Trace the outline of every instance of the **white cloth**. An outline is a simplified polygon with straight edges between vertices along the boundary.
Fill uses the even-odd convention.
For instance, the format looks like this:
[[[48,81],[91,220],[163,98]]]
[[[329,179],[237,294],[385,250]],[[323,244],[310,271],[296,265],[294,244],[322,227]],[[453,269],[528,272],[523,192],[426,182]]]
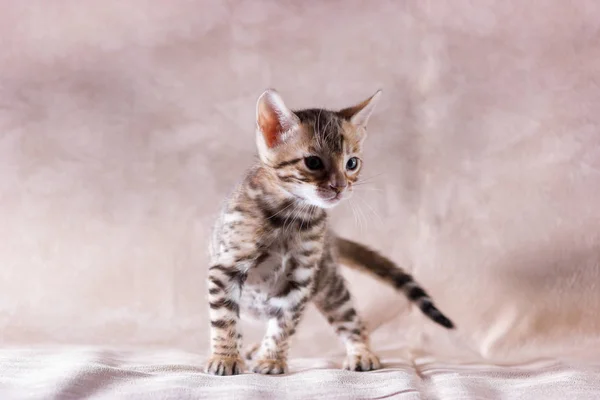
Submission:
[[[422,359],[411,365],[399,360],[385,359],[386,369],[367,373],[350,372],[337,369],[330,361],[315,359],[294,359],[291,364],[292,372],[285,376],[266,376],[248,374],[232,377],[214,377],[202,373],[202,357],[196,354],[164,350],[111,350],[95,348],[55,348],[51,349],[9,349],[0,351],[0,398],[4,400],[21,399],[154,399],[284,400],[331,399],[345,400],[388,399],[535,399],[554,400],[575,399],[580,400],[597,399],[600,392],[600,366],[573,365],[549,360],[519,365],[499,366],[481,364],[451,365]]]

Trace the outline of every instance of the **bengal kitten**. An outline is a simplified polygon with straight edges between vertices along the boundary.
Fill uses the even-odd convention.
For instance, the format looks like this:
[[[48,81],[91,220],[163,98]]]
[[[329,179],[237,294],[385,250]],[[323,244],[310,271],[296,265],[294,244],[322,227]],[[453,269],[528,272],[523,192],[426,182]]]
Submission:
[[[267,321],[267,330],[262,343],[249,350],[247,359],[254,362],[252,371],[263,374],[281,374],[286,372],[289,342],[308,302],[312,301],[324,315],[345,344],[347,351],[345,369],[357,371],[368,371],[380,368],[380,360],[370,349],[368,335],[352,304],[351,297],[344,280],[338,269],[338,257],[347,263],[370,272],[402,291],[431,319],[447,328],[453,328],[453,323],[436,308],[431,299],[412,277],[389,260],[360,244],[337,237],[328,227],[326,209],[334,207],[350,196],[362,166],[361,151],[366,135],[366,124],[380,96],[380,91],[358,105],[338,111],[321,109],[289,110],[275,90],[267,90],[258,98],[256,139],[259,159],[227,201],[214,229],[211,246],[211,262],[208,275],[212,355],[207,365],[207,372],[218,375],[233,375],[243,372],[244,363],[240,355],[242,338],[238,325],[240,309]]]

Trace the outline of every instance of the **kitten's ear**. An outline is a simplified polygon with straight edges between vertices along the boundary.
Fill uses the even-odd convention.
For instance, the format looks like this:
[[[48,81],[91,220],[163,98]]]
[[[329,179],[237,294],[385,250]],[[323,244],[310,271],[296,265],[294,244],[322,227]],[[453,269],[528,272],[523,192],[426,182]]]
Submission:
[[[362,102],[354,106],[346,108],[337,113],[349,121],[353,124],[360,127],[366,127],[368,121],[373,111],[381,96],[382,91],[378,90],[375,94],[370,97]]]
[[[264,139],[265,143],[268,148],[273,148],[280,144],[285,140],[285,136],[298,126],[300,122],[297,116],[291,110],[287,108],[279,94],[273,89],[268,89],[260,96],[257,102],[256,113],[257,125]]]

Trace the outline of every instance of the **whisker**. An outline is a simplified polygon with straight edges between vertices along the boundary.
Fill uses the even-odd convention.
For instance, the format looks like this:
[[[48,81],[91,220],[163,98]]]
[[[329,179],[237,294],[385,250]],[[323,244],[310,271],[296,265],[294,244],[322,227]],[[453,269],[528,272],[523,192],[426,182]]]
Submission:
[[[327,123],[325,127],[324,128],[324,132],[326,132],[330,124],[331,124],[333,120],[334,119],[330,118]]]
[[[282,228],[283,233],[285,234],[287,229],[288,224],[288,222],[290,227],[293,222],[294,216],[295,216],[299,209],[295,207],[294,207],[290,215],[287,216],[284,220],[284,222]]]
[[[301,208],[295,212],[292,221],[289,223],[288,228],[290,229],[290,233],[293,225],[300,216],[301,218],[301,215],[308,205],[309,204],[303,204]],[[287,230],[284,225],[284,233],[287,233]]]
[[[283,232],[284,234],[287,233],[287,228],[291,226],[292,225],[299,210],[300,209],[301,209],[303,205],[301,203],[300,208],[295,208],[292,213],[285,222],[283,226]]]
[[[316,206],[312,205],[309,208],[309,216],[308,221],[312,221],[314,214],[317,208]]]
[[[355,204],[351,201],[349,201],[348,204],[350,205],[353,215],[354,223],[356,228],[358,228],[357,216],[356,211],[354,205]]]
[[[320,109],[318,114],[316,122],[314,128],[315,136],[317,143],[317,147],[322,148],[323,148],[323,143],[322,145],[321,139],[324,133],[325,132],[319,132],[319,129],[318,129],[320,121],[320,117],[323,110],[324,109]]]
[[[367,191],[384,192],[384,190],[380,188],[372,188],[366,187],[368,188],[356,188],[353,190],[363,192]]]
[[[352,186],[372,185],[377,184],[375,183],[379,183],[375,181],[369,181],[363,182],[359,181],[352,184]]]
[[[352,198],[350,202],[350,203],[352,207],[355,218],[356,225],[360,233],[364,232],[363,231],[363,218],[360,212],[360,210],[357,203],[355,203]]]
[[[359,178],[359,181],[353,185],[360,184],[372,181],[374,179],[386,174],[385,172],[384,172],[369,176],[365,178]]]
[[[266,219],[270,219],[274,217],[291,207],[295,204],[295,202],[291,202],[289,205],[282,209],[277,212]]]
[[[313,206],[309,204],[307,208],[306,212],[302,213],[304,214],[308,213],[308,220],[310,220],[311,219],[310,214],[311,216],[312,207]],[[305,221],[304,217],[303,219],[302,217],[300,227],[300,232],[302,229],[303,225]]]
[[[367,201],[363,198],[359,196],[356,198],[362,201],[367,207],[377,218],[379,220],[380,224],[383,224],[383,221],[381,217]]]
[[[365,223],[360,225],[365,228],[367,227],[368,221],[362,210],[359,205],[358,203],[357,205],[357,209],[361,218],[361,220]]]

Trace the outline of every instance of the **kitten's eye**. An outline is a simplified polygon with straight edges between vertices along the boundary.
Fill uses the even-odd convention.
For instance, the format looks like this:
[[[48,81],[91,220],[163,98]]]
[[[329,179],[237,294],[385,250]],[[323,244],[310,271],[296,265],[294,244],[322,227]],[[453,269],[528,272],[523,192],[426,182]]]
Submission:
[[[323,168],[323,163],[321,159],[319,157],[315,156],[309,156],[304,159],[306,165],[308,169],[313,170],[319,170]]]
[[[357,158],[355,157],[351,157],[353,158],[348,159],[346,166],[347,169],[351,171],[356,169],[358,166],[359,162]]]

